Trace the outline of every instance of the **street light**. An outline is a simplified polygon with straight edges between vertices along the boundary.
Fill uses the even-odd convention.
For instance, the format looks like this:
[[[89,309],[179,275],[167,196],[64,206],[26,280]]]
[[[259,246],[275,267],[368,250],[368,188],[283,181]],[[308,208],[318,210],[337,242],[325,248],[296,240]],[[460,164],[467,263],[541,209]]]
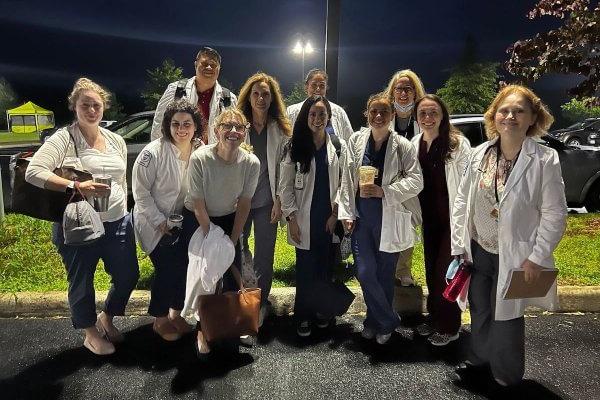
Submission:
[[[305,54],[310,54],[314,52],[314,48],[308,40],[301,39],[299,40],[298,40],[296,44],[292,50],[294,54],[300,54],[302,58],[302,79],[304,79],[305,69]]]

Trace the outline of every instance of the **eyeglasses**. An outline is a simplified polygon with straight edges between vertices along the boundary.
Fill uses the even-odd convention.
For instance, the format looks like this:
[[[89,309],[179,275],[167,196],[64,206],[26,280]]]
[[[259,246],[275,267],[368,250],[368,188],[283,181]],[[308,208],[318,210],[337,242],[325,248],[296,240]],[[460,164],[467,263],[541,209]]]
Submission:
[[[181,123],[173,121],[170,126],[172,127],[170,128],[176,131],[182,128],[186,130],[187,130],[193,127],[194,125],[193,123],[188,121]]]
[[[324,83],[311,83],[310,82],[309,87],[314,90],[318,89],[323,90],[326,88],[326,84]]]
[[[250,125],[248,124],[225,123],[224,123],[219,124],[219,125],[222,130],[226,132],[231,132],[235,130],[235,131],[239,133],[243,133],[248,129]]]
[[[425,117],[435,118],[440,114],[436,111],[419,111],[417,114],[418,119],[421,120],[427,118]]]
[[[414,92],[414,88],[410,86],[398,86],[394,88],[394,92],[399,93],[406,92],[404,93],[410,94]]]

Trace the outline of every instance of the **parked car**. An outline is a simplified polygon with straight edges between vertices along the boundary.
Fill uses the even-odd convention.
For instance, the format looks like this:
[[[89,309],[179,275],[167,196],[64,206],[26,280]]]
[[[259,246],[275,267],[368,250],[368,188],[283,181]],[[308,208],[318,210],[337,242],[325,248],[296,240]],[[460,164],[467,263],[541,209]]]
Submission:
[[[548,134],[538,139],[540,143],[556,150],[559,156],[565,188],[566,199],[569,207],[585,207],[590,212],[600,211],[600,147],[570,145]],[[450,122],[456,127],[461,130],[471,143],[475,147],[487,140],[483,120],[483,115],[471,114],[467,115],[451,115]]]
[[[127,167],[127,178],[129,199],[128,203],[130,207],[134,204],[131,194],[131,173],[134,161],[140,152],[150,140],[150,136],[154,115],[154,111],[146,111],[130,115],[120,122],[110,125],[109,129],[123,137],[127,145],[128,154]],[[11,156],[20,152],[29,151],[35,151],[42,145],[40,143],[25,144],[0,146],[0,171],[2,179],[2,188],[5,211],[11,211],[11,192],[9,162]],[[46,131],[45,139],[58,130],[56,129]]]
[[[567,144],[572,145],[589,145],[596,146],[600,145],[600,118],[589,118],[576,123],[566,128],[550,131],[549,134]]]

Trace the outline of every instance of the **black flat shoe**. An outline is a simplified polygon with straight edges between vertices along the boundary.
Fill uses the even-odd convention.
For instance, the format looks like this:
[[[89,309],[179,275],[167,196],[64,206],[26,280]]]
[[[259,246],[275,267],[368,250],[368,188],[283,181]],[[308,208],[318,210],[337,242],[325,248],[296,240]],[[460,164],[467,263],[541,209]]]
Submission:
[[[463,382],[467,381],[474,382],[483,378],[490,379],[490,373],[489,368],[486,364],[480,365],[474,365],[468,362],[462,362],[454,368],[455,379]]]

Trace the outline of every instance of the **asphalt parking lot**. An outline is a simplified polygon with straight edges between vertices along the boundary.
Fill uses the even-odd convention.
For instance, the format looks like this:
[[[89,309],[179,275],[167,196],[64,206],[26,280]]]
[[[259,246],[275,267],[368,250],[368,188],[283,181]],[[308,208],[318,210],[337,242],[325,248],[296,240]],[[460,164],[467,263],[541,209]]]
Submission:
[[[221,348],[207,361],[198,360],[193,352],[192,335],[172,344],[164,343],[152,332],[149,317],[118,318],[117,325],[125,332],[126,342],[117,346],[117,353],[106,358],[96,357],[81,346],[81,336],[71,328],[70,319],[0,319],[0,398],[5,399],[330,399],[432,399],[476,399],[497,397],[487,386],[461,387],[452,382],[449,375],[453,365],[462,360],[470,343],[468,331],[462,334],[460,339],[443,350],[433,348],[423,339],[411,337],[409,328],[403,336],[396,334],[386,346],[364,341],[357,332],[362,316],[354,315],[339,319],[335,327],[318,332],[306,340],[296,338],[292,317],[274,317],[267,321],[255,347],[233,352],[228,348]],[[596,367],[600,354],[597,336],[600,331],[599,314],[537,314],[527,317],[527,353],[526,380],[510,394],[510,398],[549,399],[593,399],[600,393],[600,370]]]

